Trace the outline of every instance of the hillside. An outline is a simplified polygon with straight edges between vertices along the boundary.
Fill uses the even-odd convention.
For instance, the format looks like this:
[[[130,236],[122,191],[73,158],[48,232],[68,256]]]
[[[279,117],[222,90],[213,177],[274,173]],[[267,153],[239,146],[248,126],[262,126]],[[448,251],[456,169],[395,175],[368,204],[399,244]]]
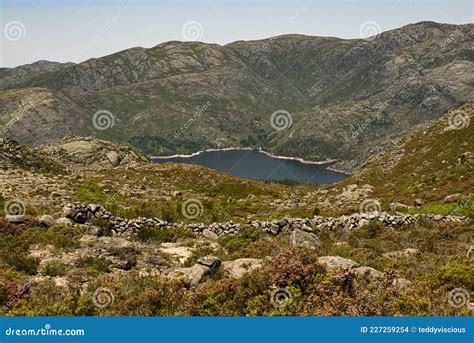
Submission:
[[[417,198],[433,203],[445,201],[446,203],[465,200],[472,200],[474,185],[474,159],[472,150],[474,146],[474,126],[472,122],[474,114],[474,101],[470,101],[461,107],[452,109],[429,126],[412,134],[395,147],[381,154],[371,157],[352,178],[352,182],[356,182],[360,184],[368,183],[375,187],[374,192],[385,199],[411,203]]]
[[[473,103],[469,102],[404,140],[395,148],[373,158],[353,176],[339,184],[325,186],[309,185],[292,186],[248,180],[220,173],[200,166],[169,163],[159,165],[148,163],[144,157],[125,146],[91,138],[73,137],[33,149],[5,139],[0,146],[0,208],[5,209],[0,216],[0,315],[265,315],[472,315],[472,309],[465,299],[474,288],[470,248],[474,239],[472,201],[472,126],[469,122],[472,117]],[[421,205],[390,208],[388,201],[412,201],[413,195],[422,198]],[[452,191],[458,193],[446,203],[443,197]],[[115,152],[120,163],[112,163],[109,152]],[[424,183],[415,194],[410,183]],[[61,166],[62,172],[40,166],[47,165]]]
[[[422,22],[383,33],[371,40],[286,35],[259,41],[239,41],[224,46],[194,42],[167,42],[149,49],[134,48],[77,64],[59,64],[46,62],[0,70],[0,135],[34,146],[52,142],[71,135],[90,136],[134,146],[147,154],[158,155],[197,151],[205,148],[232,147],[258,147],[282,155],[295,156],[314,160],[339,159],[338,168],[352,170],[372,154],[395,142],[406,133],[472,98],[474,74],[472,45],[474,25],[459,26],[429,22]],[[92,119],[99,110],[106,114],[100,127]],[[285,112],[273,122],[274,130],[271,120],[272,113],[280,110],[288,111],[292,119]]]

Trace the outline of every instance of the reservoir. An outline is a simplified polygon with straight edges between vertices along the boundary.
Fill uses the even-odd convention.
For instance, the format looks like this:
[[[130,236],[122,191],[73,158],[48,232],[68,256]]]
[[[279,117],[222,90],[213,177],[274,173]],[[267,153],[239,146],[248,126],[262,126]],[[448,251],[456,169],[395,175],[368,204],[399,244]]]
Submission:
[[[176,162],[181,163],[196,164],[208,167],[227,174],[258,180],[285,180],[300,181],[324,184],[332,183],[344,180],[349,176],[346,174],[328,169],[332,162],[322,163],[306,162],[296,159],[272,156],[264,152],[256,150],[229,149],[227,150],[217,150],[205,151],[190,155],[182,156],[160,157],[151,157],[153,163],[157,163]]]

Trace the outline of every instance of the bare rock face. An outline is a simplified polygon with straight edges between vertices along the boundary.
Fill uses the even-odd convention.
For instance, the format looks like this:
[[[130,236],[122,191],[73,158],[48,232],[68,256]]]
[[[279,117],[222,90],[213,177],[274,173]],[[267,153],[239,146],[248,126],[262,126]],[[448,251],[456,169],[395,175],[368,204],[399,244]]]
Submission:
[[[261,266],[263,261],[261,259],[251,258],[240,258],[242,259],[237,259],[233,261],[226,261],[222,263],[222,269],[227,272],[233,277],[238,278],[242,277],[245,273],[249,272]]]
[[[111,167],[136,165],[148,162],[146,157],[132,150],[128,147],[119,145],[109,142],[88,137],[74,137],[61,140],[55,143],[48,145],[39,147],[38,150],[65,165],[72,168],[109,168]]]

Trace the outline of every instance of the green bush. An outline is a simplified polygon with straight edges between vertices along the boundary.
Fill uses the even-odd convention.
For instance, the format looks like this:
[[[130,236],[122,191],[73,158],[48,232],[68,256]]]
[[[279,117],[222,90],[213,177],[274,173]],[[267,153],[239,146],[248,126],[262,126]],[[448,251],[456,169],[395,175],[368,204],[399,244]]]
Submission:
[[[109,268],[111,264],[112,263],[108,260],[102,257],[85,256],[80,258],[76,261],[76,266],[80,268],[91,268],[99,272],[110,272]]]
[[[43,268],[43,274],[49,276],[53,277],[58,276],[62,276],[66,274],[67,270],[67,266],[63,263],[60,261],[56,260],[52,260],[45,264]]]
[[[10,253],[3,257],[6,263],[13,267],[17,270],[24,273],[29,275],[33,275],[37,274],[39,264],[39,260],[35,258],[29,257],[23,254],[14,253]]]

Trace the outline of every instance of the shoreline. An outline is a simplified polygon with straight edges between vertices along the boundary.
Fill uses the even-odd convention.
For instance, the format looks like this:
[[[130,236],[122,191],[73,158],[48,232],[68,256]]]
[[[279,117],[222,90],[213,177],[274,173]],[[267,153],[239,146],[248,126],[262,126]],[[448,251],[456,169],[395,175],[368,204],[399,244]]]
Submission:
[[[328,165],[327,169],[332,171],[346,175],[351,177],[351,174],[344,171],[329,167],[334,164],[339,160],[335,159],[330,159],[322,161],[311,161],[298,157],[294,157],[275,155],[269,152],[263,150],[259,148],[258,149],[252,148],[228,147],[230,148],[211,149],[207,149],[199,151],[194,153],[188,154],[178,154],[167,156],[149,156],[150,160],[157,159],[187,158],[193,157],[199,155],[203,153],[210,152],[229,151],[234,150],[253,151],[257,151],[263,154],[272,158],[283,160],[293,160],[305,164],[322,165],[326,164]]]

